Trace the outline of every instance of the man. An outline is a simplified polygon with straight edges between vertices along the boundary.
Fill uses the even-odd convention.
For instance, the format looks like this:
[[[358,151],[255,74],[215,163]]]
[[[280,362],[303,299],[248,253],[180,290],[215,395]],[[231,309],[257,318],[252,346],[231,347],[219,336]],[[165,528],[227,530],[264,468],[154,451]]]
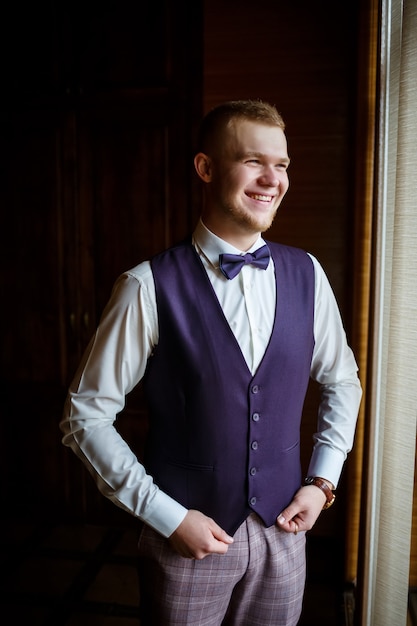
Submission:
[[[288,189],[288,154],[283,120],[274,107],[260,101],[235,101],[218,106],[204,118],[194,167],[204,185],[205,201],[201,219],[191,238],[123,274],[117,282],[94,337],[70,389],[62,423],[63,439],[85,463],[103,494],[143,522],[139,546],[141,595],[141,624],[174,625],[295,625],[300,617],[305,579],[305,532],[312,528],[322,509],[331,504],[345,459],[352,445],[361,392],[356,363],[347,342],[334,296],[317,260],[303,251],[263,240],[261,234],[269,228]],[[143,378],[149,406],[150,428],[143,466],[112,426],[127,394]],[[317,431],[306,484],[302,480],[300,464],[300,420],[309,377],[319,381],[321,391]]]

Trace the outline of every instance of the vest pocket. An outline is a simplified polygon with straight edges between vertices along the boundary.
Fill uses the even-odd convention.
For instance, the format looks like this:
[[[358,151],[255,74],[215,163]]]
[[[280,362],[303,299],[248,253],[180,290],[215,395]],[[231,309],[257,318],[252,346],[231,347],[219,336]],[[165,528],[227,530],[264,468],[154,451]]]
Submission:
[[[300,440],[297,440],[295,443],[288,447],[282,449],[282,452],[289,452],[295,448],[299,447],[300,443]]]

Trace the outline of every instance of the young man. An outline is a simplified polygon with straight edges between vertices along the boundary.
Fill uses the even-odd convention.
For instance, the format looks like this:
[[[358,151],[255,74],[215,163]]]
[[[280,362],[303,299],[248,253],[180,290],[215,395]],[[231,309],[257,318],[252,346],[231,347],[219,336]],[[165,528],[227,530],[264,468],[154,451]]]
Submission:
[[[347,342],[334,296],[318,260],[303,251],[263,240],[287,191],[289,160],[283,120],[274,107],[260,101],[235,101],[218,106],[203,119],[195,168],[204,185],[205,201],[201,219],[191,239],[160,254],[123,274],[118,280],[95,335],[69,391],[63,422],[64,442],[85,462],[103,494],[143,522],[139,543],[142,625],[296,625],[301,612],[305,578],[305,532],[312,528],[322,509],[331,504],[347,453],[351,449],[361,394],[355,360]],[[128,393],[143,378],[149,407],[150,429],[143,466],[112,426]],[[309,377],[322,386],[317,431],[306,483],[302,478],[300,463],[300,420]]]

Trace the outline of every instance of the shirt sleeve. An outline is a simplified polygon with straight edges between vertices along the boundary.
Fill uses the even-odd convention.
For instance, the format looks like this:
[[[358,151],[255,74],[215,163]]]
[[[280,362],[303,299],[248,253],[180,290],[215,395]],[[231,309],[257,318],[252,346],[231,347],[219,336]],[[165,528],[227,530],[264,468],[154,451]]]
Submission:
[[[154,284],[149,262],[145,262],[120,277],[116,282],[95,334],[86,350],[81,363],[69,389],[60,426],[63,433],[63,443],[71,448],[87,467],[101,492],[114,503],[145,522],[167,537],[177,528],[188,512],[185,508],[159,489],[115,427],[116,416],[124,408],[126,395],[134,388],[144,375],[147,361],[158,340],[158,330]]]
[[[314,324],[315,346],[312,359],[311,376],[320,385],[320,400],[318,412],[317,431],[314,435],[314,447],[308,470],[308,475],[320,476],[327,479],[337,486],[345,460],[352,447],[362,392],[361,385],[358,376],[358,368],[352,351],[348,344],[337,302],[328,280],[319,262],[310,254],[314,265],[316,285],[315,294],[315,319]]]

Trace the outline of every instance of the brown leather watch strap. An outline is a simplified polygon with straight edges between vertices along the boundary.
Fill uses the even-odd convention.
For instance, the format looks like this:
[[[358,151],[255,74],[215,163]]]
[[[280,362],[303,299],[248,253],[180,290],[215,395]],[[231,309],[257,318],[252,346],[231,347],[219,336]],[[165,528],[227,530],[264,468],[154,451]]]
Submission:
[[[335,494],[330,488],[325,480],[319,477],[308,477],[304,480],[306,485],[314,485],[319,488],[323,491],[326,497],[326,502],[323,507],[323,511],[327,509],[334,503],[335,499]]]

